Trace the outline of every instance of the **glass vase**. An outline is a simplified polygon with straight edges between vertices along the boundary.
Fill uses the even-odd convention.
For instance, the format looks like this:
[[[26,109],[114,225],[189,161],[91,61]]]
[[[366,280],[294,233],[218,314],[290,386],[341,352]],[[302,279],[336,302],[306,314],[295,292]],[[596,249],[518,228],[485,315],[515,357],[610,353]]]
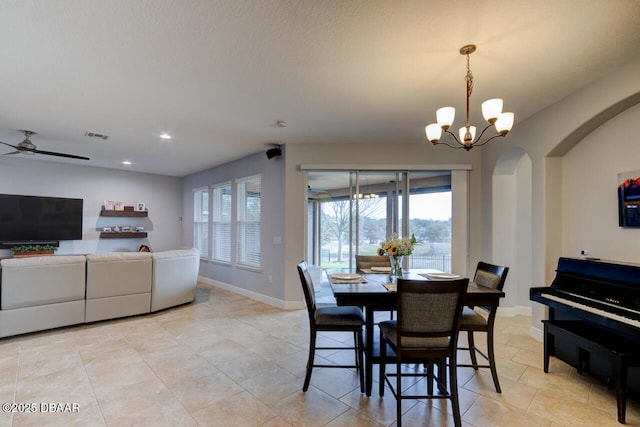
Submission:
[[[402,277],[403,272],[402,271],[402,265],[403,257],[399,255],[392,255],[388,258],[390,258],[391,267],[391,271],[390,275],[392,279],[399,278],[397,277]]]

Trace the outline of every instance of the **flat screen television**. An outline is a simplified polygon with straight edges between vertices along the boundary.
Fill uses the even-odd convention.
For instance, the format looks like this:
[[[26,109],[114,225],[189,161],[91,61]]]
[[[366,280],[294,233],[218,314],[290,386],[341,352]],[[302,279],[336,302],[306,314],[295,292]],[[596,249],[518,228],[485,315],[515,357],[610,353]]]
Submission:
[[[82,240],[82,232],[83,199],[33,196],[0,194],[0,246],[6,248],[18,245],[43,243],[54,244],[62,240]]]

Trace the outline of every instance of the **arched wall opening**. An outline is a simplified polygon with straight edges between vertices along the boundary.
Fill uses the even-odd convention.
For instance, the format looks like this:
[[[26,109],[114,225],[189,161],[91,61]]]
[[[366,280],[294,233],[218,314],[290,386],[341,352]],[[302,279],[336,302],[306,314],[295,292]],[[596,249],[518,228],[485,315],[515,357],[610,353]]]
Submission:
[[[530,305],[528,290],[532,282],[532,266],[530,261],[532,256],[532,162],[528,154],[520,148],[514,148],[502,154],[497,163],[492,174],[492,261],[497,264],[508,266],[510,269],[504,289],[506,296],[503,306],[519,309]]]

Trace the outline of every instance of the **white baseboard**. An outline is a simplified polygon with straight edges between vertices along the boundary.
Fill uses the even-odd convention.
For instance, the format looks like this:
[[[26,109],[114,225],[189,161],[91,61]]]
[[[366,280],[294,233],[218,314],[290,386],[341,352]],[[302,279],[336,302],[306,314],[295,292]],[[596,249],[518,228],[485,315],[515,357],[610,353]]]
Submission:
[[[531,307],[523,306],[516,306],[512,307],[498,307],[497,317],[513,317],[519,315],[530,316],[532,315],[532,311]]]
[[[543,330],[537,328],[531,325],[530,332],[531,337],[535,339],[540,342],[544,342],[544,334]]]
[[[199,276],[198,280],[209,285],[223,289],[273,306],[285,310],[296,310],[305,308],[305,303],[302,301],[284,301],[242,288],[218,281],[205,277]]]
[[[517,315],[532,316],[532,308],[527,306],[517,306],[513,307],[499,307],[498,310],[497,316],[502,317],[512,317]],[[533,326],[530,326],[530,336],[539,342],[544,342],[544,335],[542,330],[537,328]]]

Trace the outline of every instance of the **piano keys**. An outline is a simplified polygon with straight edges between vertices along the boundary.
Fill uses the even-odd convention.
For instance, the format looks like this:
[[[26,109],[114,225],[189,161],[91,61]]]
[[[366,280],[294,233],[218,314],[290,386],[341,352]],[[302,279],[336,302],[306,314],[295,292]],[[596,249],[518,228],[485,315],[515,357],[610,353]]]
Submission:
[[[588,259],[563,258],[559,259],[555,277],[550,287],[535,287],[530,289],[530,300],[546,305],[549,309],[548,320],[544,321],[544,368],[547,373],[549,357],[554,356],[575,367],[579,373],[586,372],[603,381],[611,388],[616,388],[619,422],[624,423],[627,393],[640,393],[640,341],[640,265]]]

